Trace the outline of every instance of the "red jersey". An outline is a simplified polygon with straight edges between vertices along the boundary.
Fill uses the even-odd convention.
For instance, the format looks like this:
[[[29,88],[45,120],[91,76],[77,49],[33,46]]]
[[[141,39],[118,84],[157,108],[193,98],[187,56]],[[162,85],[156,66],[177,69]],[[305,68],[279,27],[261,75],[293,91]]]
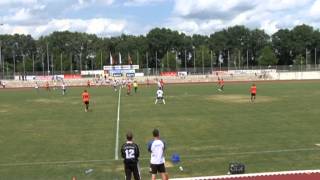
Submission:
[[[164,82],[161,78],[160,83],[161,87],[163,87],[164,86]]]
[[[256,94],[257,89],[256,86],[251,86],[251,92],[252,94]]]
[[[83,92],[82,95],[83,102],[88,102],[90,98],[90,96],[88,92]]]

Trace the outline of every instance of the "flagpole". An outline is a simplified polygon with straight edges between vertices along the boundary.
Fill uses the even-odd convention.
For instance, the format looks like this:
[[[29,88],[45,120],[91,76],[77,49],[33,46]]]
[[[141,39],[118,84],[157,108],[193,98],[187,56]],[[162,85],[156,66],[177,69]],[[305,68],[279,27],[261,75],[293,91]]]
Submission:
[[[213,53],[211,49],[210,52],[210,57],[211,61],[210,65],[211,69],[211,74],[213,71]]]
[[[72,75],[73,68],[73,64],[72,60],[73,56],[74,55],[70,54],[70,72]]]
[[[148,58],[148,52],[146,52],[146,56],[147,64],[147,74],[149,77],[149,71]]]
[[[169,55],[167,50],[166,54],[167,60],[167,71],[169,71]]]
[[[100,58],[101,70],[103,69],[102,56],[102,51],[100,51]]]
[[[317,65],[317,61],[316,63],[317,59],[317,48],[315,48],[315,69]]]
[[[49,65],[50,67],[49,60],[49,53],[48,46],[48,42],[46,43],[47,57],[47,69],[48,73],[47,71],[49,77],[50,74],[50,72]]]
[[[227,68],[229,72],[229,68],[230,64],[229,65],[230,61],[230,53],[228,49],[228,67]]]
[[[202,47],[202,73],[204,76],[204,51]]]
[[[156,76],[158,74],[157,71],[158,73],[157,60],[157,50],[156,53],[156,72],[155,70]]]
[[[139,51],[135,51],[137,52],[137,64],[139,67]]]
[[[307,47],[306,50],[306,59],[305,57],[306,65],[306,69],[307,67]]]
[[[187,73],[187,62],[186,64],[187,60],[186,58],[187,54],[186,49],[185,51],[185,70]]]
[[[60,74],[62,74],[62,68],[63,70],[62,65],[62,53],[60,53],[60,72],[61,70]]]
[[[176,50],[176,56],[175,60],[176,68],[175,68],[177,72],[178,69],[177,64],[178,56],[178,52]]]
[[[246,56],[247,60],[247,71],[248,69],[248,53],[249,53],[247,48],[247,58]]]
[[[51,56],[51,64],[52,68],[51,66],[52,71],[52,75],[54,75],[54,58],[52,53]],[[81,71],[80,72],[81,74]]]
[[[34,55],[34,54],[32,54],[33,67],[33,75],[35,75],[34,72],[35,68],[34,65],[35,67],[35,63],[34,60],[35,62]]]
[[[194,66],[194,73],[196,73],[195,61],[196,55],[195,49],[194,51],[194,64],[193,62]]]

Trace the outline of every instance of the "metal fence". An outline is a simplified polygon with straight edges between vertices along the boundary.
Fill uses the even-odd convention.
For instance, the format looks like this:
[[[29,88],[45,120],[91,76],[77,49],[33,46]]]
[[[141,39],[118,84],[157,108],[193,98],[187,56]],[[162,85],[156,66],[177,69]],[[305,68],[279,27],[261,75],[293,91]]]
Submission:
[[[145,76],[150,76],[159,75],[163,72],[181,72],[179,71],[187,72],[188,75],[206,75],[214,73],[215,71],[219,71],[240,70],[238,71],[247,70],[257,70],[274,69],[278,72],[297,72],[316,71],[320,71],[320,65],[310,64],[308,65],[298,65],[276,66],[258,66],[228,67],[224,66],[218,67],[190,67],[184,68],[186,67],[170,68],[144,68],[135,71],[137,72],[144,73]],[[81,70],[74,70],[62,71],[58,70],[54,71],[19,71],[17,70],[14,72],[13,68],[3,67],[0,70],[0,79],[14,79],[15,76],[21,76],[21,80],[25,76],[40,76],[55,75],[70,74],[74,74],[79,75]],[[100,69],[94,69],[97,70],[102,70]]]

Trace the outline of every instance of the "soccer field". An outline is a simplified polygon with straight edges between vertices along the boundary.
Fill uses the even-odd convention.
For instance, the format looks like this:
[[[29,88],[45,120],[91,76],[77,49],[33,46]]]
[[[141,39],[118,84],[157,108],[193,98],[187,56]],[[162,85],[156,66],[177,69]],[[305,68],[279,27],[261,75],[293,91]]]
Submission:
[[[147,143],[152,137],[152,128],[159,128],[161,137],[167,142],[166,160],[168,161],[167,169],[171,178],[197,176],[219,175],[226,174],[230,162],[241,162],[245,164],[248,173],[286,170],[315,169],[319,168],[320,148],[315,144],[320,144],[319,121],[320,83],[316,81],[299,82],[263,82],[257,83],[257,99],[255,103],[250,103],[249,83],[226,83],[224,92],[217,91],[215,84],[192,84],[166,85],[165,90],[166,104],[154,105],[156,86],[140,86],[137,94],[126,96],[126,90],[122,89],[121,102],[119,108],[119,145],[125,142],[125,133],[130,129],[134,134],[134,139],[140,146],[141,153],[140,162],[141,172],[143,179],[150,179],[149,170],[149,154],[147,150]],[[81,93],[84,88],[69,88],[66,95],[62,96],[61,89],[47,92],[42,89],[37,92],[33,89],[26,89],[0,90],[0,179],[11,180],[15,179],[20,180],[66,180],[76,176],[78,180],[116,180],[124,179],[122,160],[119,153],[119,160],[115,160],[116,151],[118,97],[119,93],[108,87],[95,87],[87,89],[91,95],[91,112],[85,113],[81,100]],[[177,165],[171,164],[170,159],[173,152],[181,155],[181,162]],[[93,169],[92,173],[84,173],[89,169]],[[184,171],[179,170],[178,166],[183,166]]]

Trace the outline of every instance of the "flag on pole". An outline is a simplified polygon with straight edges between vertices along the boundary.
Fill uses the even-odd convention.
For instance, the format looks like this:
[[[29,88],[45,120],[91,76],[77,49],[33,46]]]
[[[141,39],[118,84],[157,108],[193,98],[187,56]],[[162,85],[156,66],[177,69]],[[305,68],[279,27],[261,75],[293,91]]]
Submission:
[[[111,52],[110,53],[110,58],[109,56],[110,60],[110,65],[113,65],[113,58]]]
[[[224,60],[223,61],[223,57],[221,53],[219,55],[219,63],[222,64]]]
[[[120,51],[119,54],[119,64],[122,64],[121,55]]]
[[[133,64],[130,54],[128,52],[128,64],[131,65]]]

